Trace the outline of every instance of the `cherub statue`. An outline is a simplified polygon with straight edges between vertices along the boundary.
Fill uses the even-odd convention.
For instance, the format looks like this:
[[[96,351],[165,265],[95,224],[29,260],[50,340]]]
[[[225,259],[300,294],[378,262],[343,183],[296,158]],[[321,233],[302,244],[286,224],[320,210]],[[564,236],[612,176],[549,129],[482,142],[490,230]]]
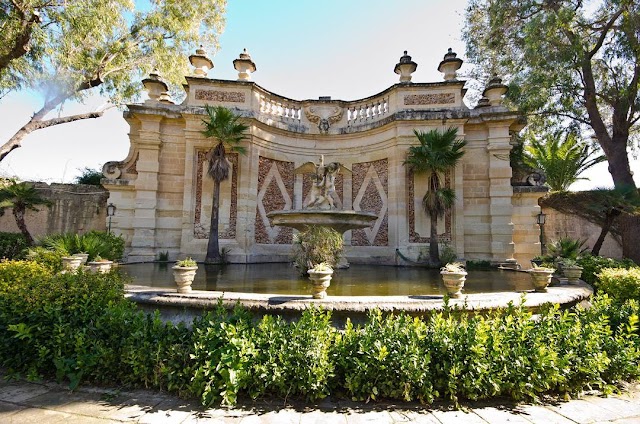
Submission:
[[[293,173],[300,174],[310,174],[312,179],[312,185],[307,204],[303,205],[303,209],[335,209],[335,201],[334,196],[337,196],[335,190],[335,178],[338,173],[350,173],[352,172],[338,162],[332,162],[326,165],[324,163],[324,156],[321,154],[319,163],[307,162],[296,169]]]

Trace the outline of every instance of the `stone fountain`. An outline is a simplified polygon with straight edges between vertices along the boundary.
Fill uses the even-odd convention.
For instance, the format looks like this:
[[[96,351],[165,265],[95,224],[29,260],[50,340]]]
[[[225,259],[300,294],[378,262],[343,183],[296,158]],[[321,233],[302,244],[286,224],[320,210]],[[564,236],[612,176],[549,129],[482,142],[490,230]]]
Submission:
[[[335,188],[335,179],[337,174],[351,174],[350,170],[338,162],[332,162],[325,165],[323,155],[321,154],[319,163],[308,162],[293,170],[297,174],[308,174],[312,180],[311,190],[301,210],[274,211],[267,214],[273,225],[289,227],[302,231],[309,226],[313,225],[329,227],[334,229],[342,234],[349,230],[368,227],[378,218],[376,214],[368,212],[338,209],[336,205],[339,204]]]

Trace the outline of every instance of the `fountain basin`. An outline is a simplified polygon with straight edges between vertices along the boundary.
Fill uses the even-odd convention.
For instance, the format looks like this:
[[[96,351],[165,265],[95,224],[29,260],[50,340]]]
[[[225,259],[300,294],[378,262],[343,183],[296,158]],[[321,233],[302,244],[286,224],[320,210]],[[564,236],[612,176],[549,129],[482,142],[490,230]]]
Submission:
[[[290,227],[302,232],[306,227],[314,225],[330,227],[341,233],[354,229],[370,227],[374,221],[378,218],[376,214],[370,212],[366,212],[349,210],[320,210],[307,209],[303,210],[274,211],[267,214],[273,225]]]

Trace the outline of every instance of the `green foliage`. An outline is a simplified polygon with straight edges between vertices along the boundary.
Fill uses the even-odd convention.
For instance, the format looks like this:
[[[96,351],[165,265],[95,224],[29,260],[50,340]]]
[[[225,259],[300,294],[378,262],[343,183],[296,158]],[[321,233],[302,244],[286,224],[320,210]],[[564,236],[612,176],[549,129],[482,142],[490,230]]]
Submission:
[[[335,267],[343,250],[344,243],[342,235],[334,229],[321,226],[308,226],[306,230],[300,232],[295,236],[293,246],[293,257],[295,263],[302,275],[306,275],[306,271],[318,264],[325,263],[332,267]]]
[[[430,403],[436,400],[488,399],[499,395],[517,400],[534,400],[545,394],[577,393],[593,388],[609,393],[619,381],[640,377],[639,302],[595,296],[589,309],[575,308],[563,311],[549,305],[535,316],[522,305],[513,305],[485,316],[465,314],[448,306],[424,319],[401,315],[385,315],[375,310],[361,326],[348,323],[343,332],[331,327],[331,313],[314,308],[304,311],[298,321],[290,322],[269,315],[258,321],[242,308],[228,311],[221,305],[194,321],[190,327],[163,322],[158,314],[140,312],[123,297],[124,280],[117,270],[104,275],[81,272],[55,275],[45,266],[29,261],[0,262],[0,364],[10,376],[47,377],[69,382],[72,388],[83,382],[153,388],[199,399],[204,406],[220,402],[233,406],[241,395],[297,397],[314,401],[330,394],[365,400],[390,399]]]
[[[577,261],[578,265],[583,268],[581,279],[597,288],[598,284],[598,274],[605,268],[619,268],[628,269],[637,266],[633,261],[628,259],[618,260],[611,258],[607,258],[599,256],[583,255]]]
[[[27,210],[36,211],[40,210],[35,206],[44,205],[48,206],[52,203],[48,199],[41,197],[36,188],[33,184],[17,181],[12,179],[0,189],[0,216],[2,216],[6,208],[11,208],[18,228],[23,235],[29,246],[33,244],[34,240],[27,228],[25,221],[25,215]]]
[[[452,207],[455,202],[455,191],[445,185],[445,174],[452,171],[465,153],[464,148],[466,141],[457,139],[457,128],[451,127],[443,132],[435,129],[426,133],[414,129],[414,133],[420,144],[410,147],[404,164],[414,173],[426,173],[428,180],[428,187],[422,201],[424,210],[431,219],[430,248],[430,261],[434,264],[440,263],[440,256],[438,251],[437,232],[437,219],[443,217],[446,211]]]
[[[574,239],[569,237],[560,237],[559,239],[551,241],[547,246],[548,254],[546,259],[552,261],[558,258],[577,259],[579,255],[584,254],[586,251],[585,245],[587,240]]]
[[[9,259],[19,259],[25,255],[28,244],[26,239],[22,233],[16,233],[0,232],[0,258]]]
[[[81,174],[75,178],[75,184],[81,184],[101,186],[101,180],[103,177],[102,170],[96,170],[86,167],[81,170]]]
[[[626,148],[638,133],[638,81],[640,69],[635,65],[640,58],[640,45],[636,33],[640,12],[635,1],[610,1],[592,2],[550,1],[546,2],[510,0],[499,1],[483,0],[470,0],[467,9],[464,33],[469,61],[475,65],[476,78],[486,82],[494,73],[511,77],[508,96],[513,103],[530,118],[528,123],[538,128],[548,128],[550,124],[565,128],[568,121],[573,127],[593,132],[609,158],[611,175],[617,188],[626,185],[636,187],[630,173]]]
[[[554,191],[566,191],[575,182],[584,178],[578,177],[585,171],[599,163],[606,161],[606,157],[602,155],[594,155],[595,151],[588,144],[581,142],[575,132],[568,132],[564,134],[558,132],[550,134],[545,134],[542,140],[536,138],[531,135],[527,138],[527,145],[523,157],[525,164],[533,168],[543,171],[546,177],[546,182]]]
[[[45,266],[54,273],[61,271],[63,267],[62,261],[62,257],[70,255],[66,250],[50,250],[40,246],[36,246],[28,249],[26,257],[29,260]]]
[[[442,249],[440,253],[440,260],[444,263],[456,262],[458,258],[456,253],[455,248],[447,243],[443,243]]]
[[[630,269],[614,268],[603,268],[598,275],[598,288],[604,293],[606,293],[618,301],[623,302],[629,299],[640,301],[640,268],[636,267]]]
[[[123,237],[107,232],[93,230],[84,234],[76,234],[72,233],[60,234],[56,234],[45,236],[39,243],[44,247],[52,251],[60,252],[66,254],[72,254],[84,252],[89,254],[88,261],[92,261],[99,257],[115,261],[121,259],[124,253],[124,241]]]
[[[493,268],[490,261],[486,260],[467,260],[466,263],[466,269],[470,271],[473,270],[486,270],[491,269]]]
[[[197,265],[196,261],[194,260],[190,257],[186,257],[185,259],[177,261],[175,265],[179,267],[196,267]]]

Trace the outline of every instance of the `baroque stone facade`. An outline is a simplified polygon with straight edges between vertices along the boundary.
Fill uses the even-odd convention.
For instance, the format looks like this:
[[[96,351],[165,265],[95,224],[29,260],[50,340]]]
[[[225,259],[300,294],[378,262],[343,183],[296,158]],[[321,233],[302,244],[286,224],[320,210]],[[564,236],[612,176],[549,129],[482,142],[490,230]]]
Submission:
[[[524,264],[539,251],[537,218],[539,191],[528,191],[512,186],[512,171],[509,156],[514,134],[523,127],[518,113],[506,108],[500,101],[502,86],[485,90],[488,97],[477,108],[470,108],[463,102],[465,81],[458,81],[450,69],[444,82],[416,83],[407,79],[363,100],[347,101],[329,99],[297,101],[279,96],[246,79],[234,81],[205,78],[202,72],[186,77],[186,100],[176,105],[163,96],[152,96],[142,104],[130,104],[124,116],[130,126],[131,151],[123,161],[105,163],[103,182],[118,210],[111,227],[125,237],[129,260],[151,260],[161,251],[169,251],[171,258],[188,255],[200,260],[205,255],[211,209],[213,182],[206,175],[206,154],[214,143],[201,134],[206,105],[230,107],[249,127],[244,145],[247,154],[229,154],[231,177],[220,185],[220,243],[232,262],[286,261],[289,257],[294,230],[273,226],[266,215],[271,211],[301,209],[311,190],[310,176],[294,173],[295,169],[324,155],[326,163],[339,162],[349,171],[338,175],[335,182],[336,207],[377,213],[378,218],[370,228],[345,232],[346,254],[348,261],[407,265],[403,258],[414,258],[429,245],[430,221],[420,204],[428,184],[425,176],[409,172],[404,165],[409,147],[418,143],[413,130],[457,128],[459,136],[467,141],[461,164],[446,177],[446,184],[457,192],[457,203],[438,223],[439,243],[448,242],[461,258],[499,262],[514,258]]]

